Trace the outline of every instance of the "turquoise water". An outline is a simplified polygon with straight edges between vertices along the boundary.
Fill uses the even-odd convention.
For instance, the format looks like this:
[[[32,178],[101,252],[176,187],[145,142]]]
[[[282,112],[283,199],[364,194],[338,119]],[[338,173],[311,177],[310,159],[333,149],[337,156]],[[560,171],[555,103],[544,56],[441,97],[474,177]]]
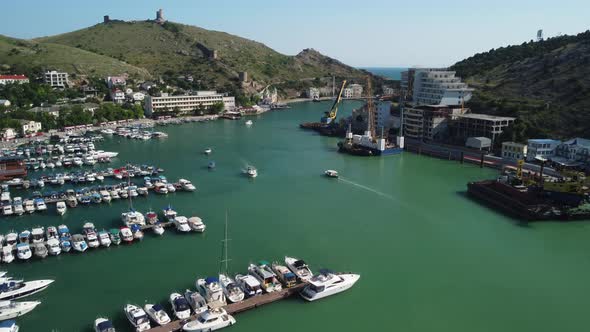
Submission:
[[[396,80],[401,80],[401,73],[406,70],[407,70],[407,68],[395,67],[369,67],[365,68],[362,68],[376,75],[379,75],[389,79]]]
[[[544,223],[523,227],[465,197],[466,182],[496,176],[494,171],[408,153],[379,159],[367,159],[337,154],[335,138],[320,137],[297,128],[301,121],[317,121],[330,102],[294,104],[292,109],[273,112],[253,118],[254,126],[248,127],[241,121],[222,121],[157,128],[171,135],[167,140],[145,142],[118,138],[107,139],[99,148],[121,152],[118,162],[153,163],[164,168],[169,179],[187,178],[197,185],[198,191],[137,199],[134,204],[139,210],[160,209],[170,203],[183,215],[201,215],[208,227],[205,234],[178,235],[170,229],[160,238],[148,234],[142,243],[36,260],[2,267],[12,275],[28,279],[52,278],[57,281],[42,293],[29,297],[44,302],[34,311],[18,319],[23,331],[91,331],[93,320],[100,315],[112,318],[118,331],[131,331],[121,309],[127,303],[166,302],[170,292],[193,288],[196,278],[218,273],[225,212],[229,213],[231,271],[244,272],[248,264],[262,259],[277,260],[288,254],[306,259],[315,271],[322,267],[360,273],[361,279],[349,292],[310,304],[295,298],[237,315],[237,324],[225,331],[387,331],[584,331],[588,325],[590,262],[590,227],[584,223]],[[105,228],[117,226],[127,203],[121,201],[106,205],[70,209],[64,217],[56,217],[52,210],[43,215],[2,218],[0,232],[64,223],[79,231],[85,219]],[[248,162],[259,168],[259,177],[253,180],[242,177],[239,170]],[[339,170],[342,180],[323,178],[322,173],[327,168]],[[348,114],[359,103],[346,102],[343,111]],[[209,171],[206,167],[209,159],[217,162],[217,170]],[[215,150],[209,158],[201,153],[207,146]]]

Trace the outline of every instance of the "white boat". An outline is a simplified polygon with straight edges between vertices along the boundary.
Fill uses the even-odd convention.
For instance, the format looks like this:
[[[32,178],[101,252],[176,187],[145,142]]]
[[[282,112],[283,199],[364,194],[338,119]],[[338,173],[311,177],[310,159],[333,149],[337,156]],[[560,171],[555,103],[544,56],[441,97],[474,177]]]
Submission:
[[[100,190],[99,193],[101,195],[102,201],[107,202],[111,202],[112,198],[108,191],[106,190]]]
[[[8,233],[5,238],[6,245],[12,247],[10,248],[14,249],[16,244],[18,240],[18,235],[16,232],[12,231]]]
[[[111,197],[112,200],[116,199],[120,199],[119,192],[118,190],[114,189],[109,192],[109,193]]]
[[[188,223],[188,219],[186,217],[182,216],[177,216],[179,217],[174,218],[174,224],[178,232],[189,232],[192,230],[191,229]]]
[[[164,309],[162,305],[158,304],[147,304],[143,306],[146,313],[152,320],[153,321],[160,326],[165,325],[171,322],[171,320],[169,316]]]
[[[324,172],[325,176],[332,178],[338,178],[339,176],[338,172],[334,170],[327,170]]]
[[[86,155],[83,161],[83,162],[86,166],[87,165],[91,166],[96,164],[97,162],[95,158],[91,155]]]
[[[183,190],[192,192],[196,190],[196,187],[188,180],[184,179],[180,179],[179,182],[180,185]]]
[[[227,313],[224,309],[220,308],[218,309],[214,309],[208,310],[202,313],[198,316],[196,320],[191,321],[182,326],[182,331],[205,332],[218,330],[232,325],[236,323],[235,318]]]
[[[19,327],[14,320],[5,320],[7,321],[0,322],[0,332],[17,332],[19,331]]]
[[[103,230],[98,233],[98,238],[100,245],[105,246],[103,247],[108,247],[110,246],[112,242],[111,240],[108,232],[104,230]]]
[[[163,183],[156,183],[154,186],[154,190],[156,193],[164,195],[169,193],[168,192],[167,185]]]
[[[2,213],[4,216],[8,216],[13,215],[13,208],[11,203],[5,203],[2,207]]]
[[[0,285],[0,300],[12,300],[22,298],[34,294],[43,290],[47,288],[54,280],[39,280],[24,282],[21,280],[5,280]]]
[[[176,187],[171,183],[167,183],[169,184],[166,184],[166,187],[169,193],[172,193],[176,191]]]
[[[211,148],[207,148],[203,151],[205,152],[203,153],[208,155],[212,153],[212,149]]]
[[[151,327],[148,317],[144,310],[137,306],[131,304],[127,304],[124,308],[125,315],[131,324],[137,332],[146,331],[150,329]]]
[[[84,162],[83,161],[81,158],[77,157],[74,157],[72,161],[75,166],[82,166]]]
[[[29,213],[29,214],[34,212],[35,210],[35,208],[34,201],[30,199],[26,199],[28,200],[25,200],[23,204],[24,204],[24,208],[25,212]]]
[[[190,318],[191,312],[191,308],[188,302],[181,294],[177,293],[172,293],[169,298],[170,303],[172,307],[174,314],[178,319],[182,320]]]
[[[243,173],[247,176],[251,178],[253,178],[257,177],[258,173],[256,168],[252,166],[247,166],[247,168],[245,169],[243,169]]]
[[[32,256],[32,252],[28,243],[20,243],[16,245],[17,257],[21,260],[27,260],[31,258]]]
[[[146,225],[144,215],[138,211],[134,210],[135,209],[130,208],[130,210],[121,214],[121,217],[124,224],[129,227],[134,224],[136,224],[142,226]]]
[[[207,310],[208,306],[206,301],[199,292],[194,292],[190,290],[187,289],[184,294],[184,296],[195,313],[195,314],[199,314]]]
[[[23,315],[31,311],[36,307],[42,302],[36,301],[26,301],[22,302],[4,301],[0,301],[0,321],[15,318]]]
[[[283,265],[281,265],[275,262],[271,266],[272,270],[276,273],[277,277],[284,287],[289,288],[295,286],[297,283],[298,279],[295,273],[294,273],[287,267]]]
[[[319,275],[312,277],[309,281],[309,285],[304,288],[300,293],[303,298],[308,301],[313,301],[339,293],[349,289],[357,282],[360,277],[358,274],[337,274],[328,270],[321,270]]]
[[[60,201],[56,203],[56,210],[57,214],[61,216],[65,214],[67,210],[67,207],[65,202],[64,201]]]
[[[19,215],[19,216],[23,214],[24,214],[25,211],[23,206],[23,202],[21,197],[15,197],[13,200],[13,210],[14,214]]]
[[[205,299],[211,308],[219,308],[227,304],[225,296],[223,290],[217,277],[210,277],[203,279],[198,279],[196,282],[196,287],[199,292]]]
[[[80,252],[84,252],[88,249],[88,245],[85,240],[83,236],[79,234],[74,234],[71,239],[72,248],[76,251]]]
[[[59,240],[55,238],[50,238],[46,243],[49,255],[56,256],[60,254],[61,252],[60,242]]]
[[[159,235],[163,235],[165,231],[164,227],[159,223],[157,223],[153,226],[153,230],[155,234]]]
[[[94,326],[95,332],[115,332],[115,329],[112,323],[112,322],[105,318],[97,318],[94,323]]]
[[[188,222],[190,227],[193,231],[202,233],[205,231],[206,227],[207,226],[203,223],[201,218],[194,216],[190,218],[189,217]]]
[[[256,296],[262,294],[262,288],[260,282],[254,277],[250,275],[242,275],[238,274],[235,278],[236,283],[238,284],[247,297],[251,297]]]
[[[252,120],[247,120],[245,123],[245,125],[250,126],[254,123],[253,122]]]
[[[138,187],[137,189],[137,193],[140,195],[145,196],[149,194],[149,189],[146,187]]]
[[[1,257],[1,261],[4,263],[9,263],[13,262],[15,258],[13,254],[13,247],[9,245],[2,247]]]
[[[128,227],[121,227],[120,230],[121,237],[124,242],[129,243],[133,242],[134,238],[133,234],[130,228]]]
[[[117,152],[110,152],[101,150],[91,152],[92,156],[97,159],[102,159],[113,158],[117,157],[119,153]]]
[[[48,226],[46,230],[46,237],[48,240],[53,238],[57,239],[59,238],[59,234],[57,228],[54,226]]]
[[[304,282],[308,282],[313,276],[312,272],[305,261],[300,259],[295,258],[286,256],[284,261],[288,268],[297,276],[300,281]]]
[[[168,205],[167,207],[163,209],[163,213],[165,217],[168,221],[171,221],[175,219],[177,215],[177,212],[170,206],[172,205]]]
[[[43,199],[42,198],[38,198],[34,200],[35,210],[39,211],[43,211],[47,210],[47,207]]]
[[[90,222],[86,222],[83,226],[83,233],[89,248],[96,248],[100,246],[100,245],[94,224]]]
[[[252,264],[249,265],[248,270],[249,274],[255,277],[261,284],[263,289],[268,293],[279,291],[283,288],[282,287],[275,274],[270,267],[270,264],[266,261],[259,261],[258,265]]]
[[[36,228],[32,228],[31,235],[31,241],[33,244],[42,243],[44,242],[44,238],[45,232],[43,227],[34,227]]]
[[[107,135],[112,135],[116,132],[114,130],[110,129],[106,128],[108,129],[105,129],[101,130],[101,133]]]
[[[233,303],[237,303],[245,299],[245,294],[242,290],[232,278],[224,274],[219,274],[219,281],[224,292],[226,299]]]
[[[34,252],[35,256],[40,257],[38,258],[43,258],[47,257],[48,253],[48,251],[44,243],[38,243],[33,245]]]

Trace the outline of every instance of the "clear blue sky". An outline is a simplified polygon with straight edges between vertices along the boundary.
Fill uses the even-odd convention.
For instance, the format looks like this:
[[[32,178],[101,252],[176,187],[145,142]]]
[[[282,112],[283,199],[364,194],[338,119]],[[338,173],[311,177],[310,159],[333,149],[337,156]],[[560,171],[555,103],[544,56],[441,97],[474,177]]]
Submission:
[[[490,1],[468,0],[416,0],[412,1],[384,0],[337,1],[333,0],[228,0],[103,0],[97,1],[75,0],[3,0],[1,4],[0,34],[23,38],[28,38],[62,33],[86,27],[100,22],[105,13],[116,19],[139,20],[154,18],[157,8],[163,8],[165,17],[173,21],[227,32],[262,42],[282,53],[294,55],[304,48],[313,48],[353,66],[447,66],[475,53],[510,44],[518,44],[533,38],[538,29],[544,29],[546,36],[578,33],[590,28],[590,0],[531,1],[527,0],[496,0]]]

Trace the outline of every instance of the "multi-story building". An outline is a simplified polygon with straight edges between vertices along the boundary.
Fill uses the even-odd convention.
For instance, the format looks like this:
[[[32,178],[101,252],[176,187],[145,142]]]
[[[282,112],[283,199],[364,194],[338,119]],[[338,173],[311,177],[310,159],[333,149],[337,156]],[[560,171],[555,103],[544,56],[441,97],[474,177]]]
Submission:
[[[363,86],[359,84],[351,84],[347,86],[351,91],[351,98],[362,98],[363,96]]]
[[[13,84],[18,84],[29,83],[29,79],[27,76],[23,75],[0,75],[0,85]]]
[[[515,161],[516,160],[524,160],[526,156],[527,152],[527,145],[519,143],[513,142],[503,142],[502,145],[501,155],[503,159]]]
[[[454,124],[455,135],[459,138],[480,137],[485,137],[490,138],[493,144],[498,136],[501,135],[505,128],[512,124],[516,118],[510,117],[502,117],[483,114],[469,113],[467,114],[457,115],[457,119]]]
[[[413,68],[402,73],[401,87],[408,99],[406,101],[416,106],[421,105],[460,105],[470,100],[472,96],[473,89],[469,88],[460,78],[455,76],[456,72],[447,69],[427,68]]]
[[[200,107],[207,108],[217,103],[223,103],[225,112],[235,109],[235,98],[226,94],[218,93],[215,91],[199,91],[194,95],[170,96],[166,94],[162,94],[162,97],[146,96],[144,108],[148,116],[156,112],[163,112],[176,110],[176,109],[182,112],[190,112]]]
[[[392,102],[388,101],[378,102],[375,106],[376,108],[376,129],[379,130],[383,129],[384,131],[388,131],[393,125],[393,119],[391,114]]]
[[[44,82],[54,88],[64,88],[68,86],[69,86],[68,73],[65,72],[49,71],[44,74]]]
[[[110,96],[111,100],[115,103],[121,104],[125,101],[126,97],[125,92],[120,89],[117,87],[116,87],[110,90]]]
[[[311,87],[306,90],[306,94],[307,98],[312,99],[319,99],[320,97],[320,89],[319,89],[315,87]]]
[[[403,110],[403,120],[404,136],[415,139],[426,140],[441,140],[445,138],[449,135],[449,125],[451,121],[464,112],[462,108],[455,108],[444,105],[433,105],[429,106],[405,107]]]
[[[578,162],[590,166],[590,140],[582,138],[574,138],[558,145],[555,149],[555,154],[556,156],[564,159],[569,162]]]
[[[562,142],[558,140],[548,139],[529,139],[527,142],[527,161],[533,161],[536,159],[541,159],[546,160],[551,158],[555,156],[555,151],[557,147]]]
[[[39,122],[28,120],[20,119],[22,120],[19,120],[21,127],[21,131],[23,135],[31,134],[39,132],[42,128],[42,124]]]

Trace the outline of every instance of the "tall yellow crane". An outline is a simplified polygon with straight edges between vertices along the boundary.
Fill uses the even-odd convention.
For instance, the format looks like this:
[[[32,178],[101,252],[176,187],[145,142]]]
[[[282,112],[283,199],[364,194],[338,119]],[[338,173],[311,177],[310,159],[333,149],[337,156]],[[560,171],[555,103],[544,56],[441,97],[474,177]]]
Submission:
[[[331,123],[336,119],[338,112],[338,107],[342,99],[342,97],[343,91],[347,82],[348,81],[344,80],[343,81],[337,96],[331,109],[327,112],[325,112],[325,116],[321,118],[321,123],[325,125],[327,125]]]

